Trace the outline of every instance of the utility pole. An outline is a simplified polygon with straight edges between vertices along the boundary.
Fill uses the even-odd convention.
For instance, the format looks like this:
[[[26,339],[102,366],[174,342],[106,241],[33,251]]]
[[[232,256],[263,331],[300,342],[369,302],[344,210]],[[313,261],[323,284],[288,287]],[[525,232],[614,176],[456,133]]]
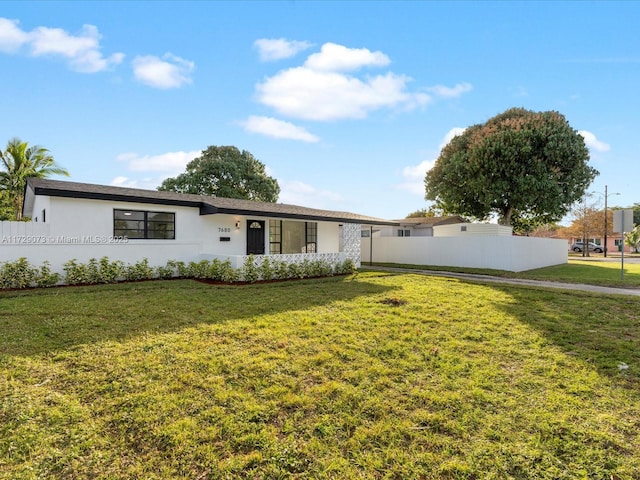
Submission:
[[[607,245],[608,247],[607,240],[608,223],[607,214],[607,209],[608,187],[609,186],[605,185],[604,203],[604,256],[606,259],[607,255],[607,249],[608,251]]]
[[[621,195],[617,192],[609,194],[607,185],[605,185],[604,198],[604,257],[608,256],[607,255],[607,242],[608,220],[607,216],[608,208],[608,196],[613,195]],[[600,192],[595,191],[589,193],[594,193],[600,195],[604,195]]]

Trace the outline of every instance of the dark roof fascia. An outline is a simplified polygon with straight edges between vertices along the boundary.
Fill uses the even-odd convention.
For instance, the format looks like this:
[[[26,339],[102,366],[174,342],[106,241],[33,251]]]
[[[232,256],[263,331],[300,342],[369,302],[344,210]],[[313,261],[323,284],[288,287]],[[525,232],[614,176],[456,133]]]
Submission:
[[[397,226],[398,222],[364,218],[337,217],[299,213],[292,213],[216,206],[212,203],[205,201],[159,198],[127,194],[82,191],[74,189],[56,188],[41,186],[36,186],[32,188],[35,195],[40,195],[56,197],[119,201],[129,203],[140,203],[147,204],[181,206],[199,208],[199,215],[222,214],[242,215],[293,219],[332,222],[368,225],[378,225]]]
[[[210,213],[243,215],[246,216],[253,216],[279,218],[303,220],[319,221],[345,223],[373,225],[385,225],[394,226],[398,224],[390,221],[381,221],[343,217],[330,217],[319,215],[311,215],[277,212],[270,212],[246,209],[220,208],[216,208],[215,211],[211,211]],[[203,214],[208,214],[208,212]]]
[[[78,198],[98,200],[111,200],[132,203],[141,203],[161,205],[183,206],[192,207],[202,207],[204,203],[184,200],[172,199],[162,199],[139,196],[124,195],[90,192],[85,192],[43,187],[35,187],[34,192],[35,195],[43,195],[68,198]]]

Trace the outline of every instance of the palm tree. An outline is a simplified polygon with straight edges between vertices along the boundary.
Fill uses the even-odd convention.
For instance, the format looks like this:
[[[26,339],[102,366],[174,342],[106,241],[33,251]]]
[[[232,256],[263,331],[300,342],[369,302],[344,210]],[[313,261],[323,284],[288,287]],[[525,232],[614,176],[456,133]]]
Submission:
[[[8,142],[4,152],[0,151],[0,162],[5,171],[0,171],[0,190],[4,190],[11,209],[15,214],[15,220],[22,221],[22,205],[27,177],[45,178],[51,175],[62,175],[69,176],[69,172],[61,166],[57,165],[53,157],[46,148],[36,145],[30,147],[27,142],[23,142],[15,137]]]

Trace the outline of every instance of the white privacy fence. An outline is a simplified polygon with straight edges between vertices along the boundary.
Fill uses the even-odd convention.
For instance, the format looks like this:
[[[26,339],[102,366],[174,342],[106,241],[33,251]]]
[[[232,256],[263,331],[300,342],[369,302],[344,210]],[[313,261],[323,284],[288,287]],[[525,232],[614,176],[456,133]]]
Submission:
[[[48,237],[50,233],[50,224],[46,223],[9,221],[0,221],[0,245],[5,245],[19,242],[36,241],[37,239],[31,237]]]
[[[361,261],[365,264],[369,262],[389,263],[495,269],[516,272],[567,263],[567,240],[512,236],[477,236],[451,237],[373,237],[373,244],[370,237],[361,239]]]

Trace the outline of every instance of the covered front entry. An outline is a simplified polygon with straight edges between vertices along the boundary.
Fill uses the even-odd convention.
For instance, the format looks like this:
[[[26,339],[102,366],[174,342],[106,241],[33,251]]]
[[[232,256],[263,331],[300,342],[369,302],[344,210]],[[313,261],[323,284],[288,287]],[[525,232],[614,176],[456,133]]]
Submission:
[[[247,220],[247,255],[253,254],[258,255],[264,255],[265,251],[265,221],[253,220]]]

